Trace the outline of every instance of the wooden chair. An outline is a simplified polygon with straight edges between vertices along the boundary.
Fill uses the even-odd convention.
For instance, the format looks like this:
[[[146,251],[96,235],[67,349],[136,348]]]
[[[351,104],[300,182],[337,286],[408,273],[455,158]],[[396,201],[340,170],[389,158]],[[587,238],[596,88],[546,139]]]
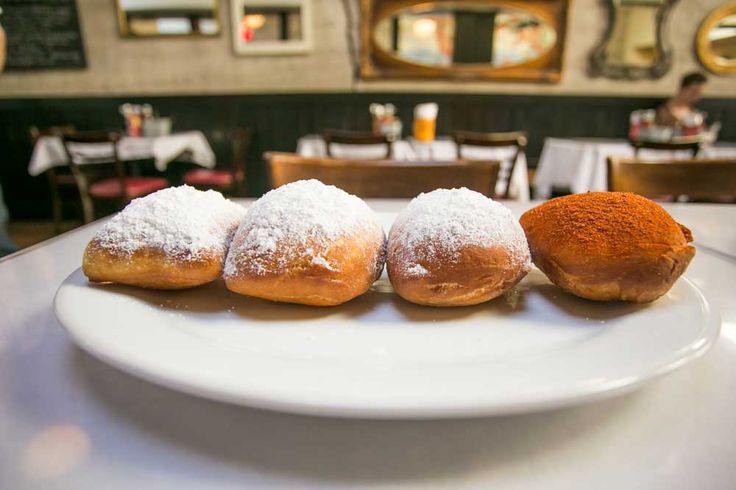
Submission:
[[[302,179],[317,179],[326,184],[334,185],[350,193],[366,198],[412,198],[422,192],[427,192],[439,188],[466,187],[489,196],[493,195],[500,166],[499,161],[460,161],[444,162],[432,161],[426,162],[386,160],[361,160],[349,159],[305,158],[295,154],[285,153],[266,153],[272,189]]]
[[[640,149],[664,150],[667,151],[690,151],[692,158],[695,158],[700,151],[702,142],[696,139],[690,140],[686,140],[675,142],[666,142],[644,141],[633,139],[629,139],[629,141],[634,150],[634,156],[638,157]]]
[[[386,149],[384,156],[379,158],[391,159],[392,153],[392,148],[391,143],[385,135],[378,135],[368,132],[358,132],[339,130],[331,130],[323,132],[322,136],[325,141],[327,156],[331,157],[335,156],[332,151],[332,144],[336,144],[362,146],[369,146],[384,145]]]
[[[57,235],[61,233],[61,225],[63,217],[63,205],[62,194],[73,189],[75,194],[77,189],[76,182],[67,165],[58,167],[51,167],[45,172],[48,180],[51,194],[52,214],[54,226],[54,234]],[[29,133],[31,142],[34,147],[40,138],[46,136],[56,136],[61,137],[63,134],[72,133],[77,129],[72,125],[62,125],[42,129],[35,126],[29,127]]]
[[[452,134],[453,141],[455,142],[458,160],[463,160],[462,149],[463,146],[485,147],[515,147],[516,151],[511,161],[511,165],[508,175],[508,181],[502,195],[497,197],[505,199],[509,197],[509,183],[517,161],[520,155],[526,156],[527,137],[527,133],[522,131],[486,133],[463,131],[454,131]]]
[[[610,156],[607,161],[608,167],[608,188],[612,191],[623,191],[652,196],[657,195],[692,196],[700,201],[723,202],[724,197],[736,197],[736,159],[697,159],[657,161],[648,161]]]
[[[120,133],[99,131],[77,132],[62,135],[64,146],[67,156],[71,173],[75,179],[82,203],[84,222],[88,223],[94,220],[94,200],[118,201],[120,209],[132,199],[143,196],[164,188],[169,185],[166,179],[159,177],[128,177],[124,162],[119,159],[117,145],[120,139]],[[81,157],[75,146],[80,144],[107,144],[110,148],[110,153],[98,158],[92,159]],[[112,177],[100,177],[101,169],[103,164],[112,164]]]
[[[238,195],[243,193],[246,173],[246,162],[249,149],[252,139],[252,133],[250,129],[244,128],[237,128],[233,133],[231,142],[232,152],[232,158],[231,165],[227,168],[203,169],[197,169],[186,172],[183,177],[183,182],[196,188],[217,190],[225,194]]]

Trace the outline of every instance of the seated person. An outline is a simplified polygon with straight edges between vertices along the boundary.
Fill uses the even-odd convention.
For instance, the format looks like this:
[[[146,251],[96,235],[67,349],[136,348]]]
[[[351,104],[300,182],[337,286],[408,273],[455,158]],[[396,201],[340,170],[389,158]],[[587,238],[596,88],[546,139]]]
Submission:
[[[701,98],[708,79],[700,72],[692,72],[682,77],[678,93],[673,97],[669,99],[657,108],[655,124],[659,126],[677,126],[681,125],[682,120],[695,110],[695,105]]]

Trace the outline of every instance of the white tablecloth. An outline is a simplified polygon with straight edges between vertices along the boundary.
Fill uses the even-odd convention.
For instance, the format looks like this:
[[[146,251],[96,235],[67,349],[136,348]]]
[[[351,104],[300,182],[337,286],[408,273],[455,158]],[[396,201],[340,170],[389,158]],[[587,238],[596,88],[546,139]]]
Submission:
[[[573,193],[607,190],[607,174],[606,159],[610,156],[634,157],[634,152],[627,140],[570,139],[546,138],[534,178],[535,197],[543,199],[549,198],[554,187],[569,189]],[[736,143],[721,143],[702,149],[698,156],[705,158],[736,158]],[[638,156],[645,159],[691,158],[690,151],[666,151],[641,149]]]
[[[501,160],[501,169],[496,188],[497,194],[502,194],[508,183],[509,187],[509,198],[527,202],[530,198],[526,159],[523,154],[518,158],[509,182],[509,172],[516,149],[512,147],[489,148],[483,147],[465,147],[462,157],[471,160]],[[457,159],[456,146],[452,140],[445,138],[440,138],[430,142],[420,142],[413,139],[396,141],[392,143],[392,158],[399,160],[420,160],[449,161]],[[344,158],[383,158],[386,149],[382,145],[370,146],[346,145],[333,144],[332,150],[335,157]],[[327,156],[326,144],[320,135],[309,135],[299,139],[297,143],[297,154],[306,157],[318,158]]]
[[[169,163],[178,157],[190,162],[208,168],[213,168],[215,164],[215,155],[203,133],[199,131],[188,131],[160,137],[123,137],[118,144],[118,153],[121,160],[136,160],[154,158],[157,170],[164,172]],[[28,170],[29,174],[33,176],[39,175],[53,167],[66,165],[68,162],[61,137],[53,136],[44,136],[39,139],[34,147]],[[75,144],[73,154],[76,162],[81,164],[105,161],[111,157],[110,144]]]

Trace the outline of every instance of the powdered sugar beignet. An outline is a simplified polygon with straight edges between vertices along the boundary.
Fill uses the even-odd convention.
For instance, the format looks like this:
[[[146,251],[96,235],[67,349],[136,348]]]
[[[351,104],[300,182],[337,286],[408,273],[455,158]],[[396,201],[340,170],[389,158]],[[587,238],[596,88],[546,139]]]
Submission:
[[[518,222],[506,207],[476,192],[462,189],[440,189],[417,196],[399,215],[393,225],[389,235],[387,265],[389,277],[396,292],[406,300],[420,304],[436,306],[457,306],[477,304],[499,296],[519,282],[528,272],[531,266],[530,252],[523,230]]]
[[[187,186],[164,189],[133,201],[101,228],[85,249],[83,260],[83,272],[92,282],[112,282],[154,289],[183,289],[208,283],[220,277],[230,240],[246,212],[245,208],[226,199],[220,193],[211,190],[204,192]]]
[[[268,300],[322,306],[341,304],[366,292],[382,272],[385,253],[385,236],[373,212],[364,201],[334,186],[328,186],[316,180],[304,180],[285,185],[267,193],[250,208],[234,237],[226,261],[224,275],[227,287],[234,292]]]

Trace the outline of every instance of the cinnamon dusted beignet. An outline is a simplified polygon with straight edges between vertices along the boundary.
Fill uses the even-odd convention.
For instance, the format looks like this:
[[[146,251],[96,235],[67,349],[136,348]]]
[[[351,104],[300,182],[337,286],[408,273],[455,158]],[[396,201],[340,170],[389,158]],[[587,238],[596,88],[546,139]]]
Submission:
[[[562,197],[548,201],[526,212],[520,219],[526,234],[534,263],[543,271],[552,282],[574,295],[593,300],[620,300],[638,302],[650,302],[664,295],[685,270],[695,253],[695,248],[688,243],[692,241],[691,231],[678,223],[657,203],[636,194],[616,192],[592,192]]]

